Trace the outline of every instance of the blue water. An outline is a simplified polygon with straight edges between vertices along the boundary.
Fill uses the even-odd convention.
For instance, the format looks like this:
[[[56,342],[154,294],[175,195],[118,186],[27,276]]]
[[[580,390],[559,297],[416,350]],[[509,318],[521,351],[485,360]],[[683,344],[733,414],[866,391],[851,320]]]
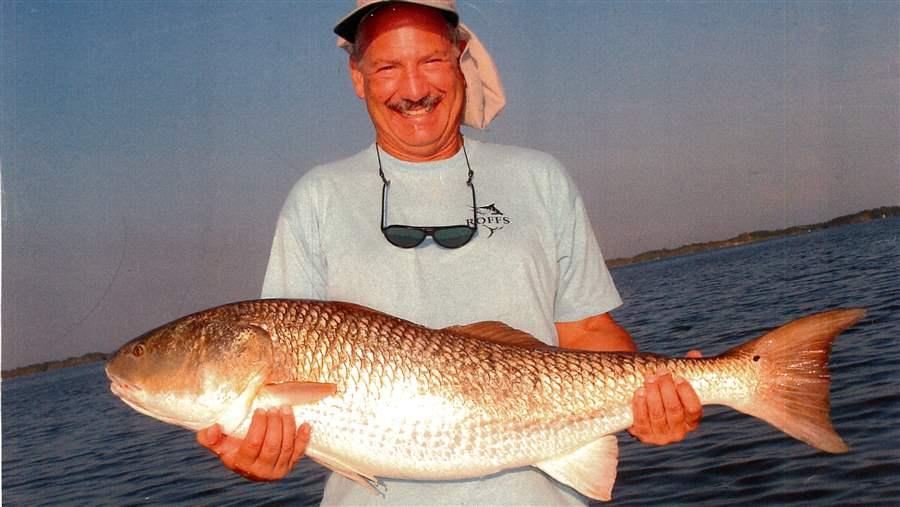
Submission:
[[[627,304],[614,315],[635,335],[641,349],[679,355],[694,347],[711,356],[788,320],[828,308],[858,306],[869,309],[868,317],[838,338],[832,353],[832,410],[834,425],[852,449],[845,455],[823,454],[749,417],[718,407],[707,407],[701,427],[683,443],[663,448],[648,447],[622,435],[619,477],[613,493],[615,505],[701,504],[706,505],[832,505],[861,504],[900,505],[900,312],[900,219],[891,219],[617,269],[613,274]],[[325,471],[305,459],[287,480],[271,484],[250,483],[225,470],[214,457],[195,443],[193,433],[156,421],[132,411],[110,394],[100,363],[2,382],[3,505],[307,505],[319,501]]]

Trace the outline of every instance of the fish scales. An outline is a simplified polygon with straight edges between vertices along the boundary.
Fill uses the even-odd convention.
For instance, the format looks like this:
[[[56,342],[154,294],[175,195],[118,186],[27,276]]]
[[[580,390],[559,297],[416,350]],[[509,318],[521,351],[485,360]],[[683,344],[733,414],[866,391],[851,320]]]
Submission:
[[[487,474],[496,471],[491,457],[500,453],[500,462],[534,463],[553,455],[523,444],[536,438],[550,439],[546,449],[557,449],[561,444],[576,449],[591,439],[599,430],[582,423],[579,431],[564,433],[559,432],[580,422],[594,421],[604,433],[630,426],[630,400],[645,375],[656,371],[659,363],[684,376],[684,362],[650,356],[616,355],[599,356],[580,352],[563,353],[510,348],[489,342],[460,339],[451,333],[435,332],[403,321],[376,314],[353,318],[336,308],[332,310],[315,304],[289,305],[295,312],[277,311],[273,336],[281,351],[275,357],[285,359],[286,373],[274,376],[276,381],[303,380],[337,384],[339,393],[357,410],[347,410],[345,403],[335,403],[332,412],[297,414],[301,419],[337,426],[321,436],[346,452],[384,440],[373,452],[389,454],[396,465],[396,442],[410,441],[417,450],[416,459],[429,461],[431,469],[445,468],[447,453],[443,447],[455,440],[453,447],[469,451],[464,463],[453,466],[461,471],[474,467]],[[436,396],[442,401],[436,407],[458,416],[437,418],[426,410],[401,410],[402,421],[391,414],[385,418],[393,396],[399,395],[401,409],[414,397],[404,388],[414,384],[416,396]],[[267,307],[285,308],[284,302],[273,302],[259,308],[251,306],[243,317],[250,322],[260,313],[259,326],[272,320]],[[365,421],[365,438],[346,443],[345,431],[360,431],[356,421]],[[304,362],[290,363],[292,349],[314,351]],[[396,366],[395,375],[389,377],[379,366],[387,362]],[[322,366],[327,362],[341,366],[329,375]],[[416,474],[398,469],[393,474]],[[560,443],[553,435],[567,435]],[[422,449],[432,449],[431,459]],[[545,427],[557,430],[548,436]]]
[[[338,384],[338,391],[358,409],[349,412],[342,403],[335,403],[334,412],[320,414],[332,424],[344,413],[344,421],[334,429],[335,441],[345,440],[343,431],[365,429],[361,441],[349,443],[349,447],[358,448],[382,440],[381,451],[395,458],[398,442],[410,441],[419,468],[426,459],[434,469],[447,462],[447,446],[472,451],[480,449],[464,467],[477,465],[498,452],[510,453],[500,447],[521,448],[520,439],[529,437],[527,427],[541,428],[558,417],[555,403],[547,407],[536,407],[526,394],[537,389],[550,396],[560,396],[569,386],[574,387],[574,375],[566,375],[570,381],[544,373],[539,384],[521,381],[522,364],[530,364],[534,372],[541,363],[530,358],[534,351],[517,351],[511,354],[492,343],[461,340],[449,333],[424,333],[422,328],[376,315],[369,319],[348,320],[336,313],[331,321],[346,322],[346,326],[319,325],[306,336],[327,347],[315,347],[318,358],[313,364],[323,365],[327,359],[344,366],[329,376],[323,369],[291,372],[291,379],[302,378]],[[454,418],[435,418],[433,414],[410,405],[411,396],[420,397],[414,405],[433,403],[431,408],[457,414]],[[587,385],[599,377],[582,368],[581,380]],[[385,405],[400,408],[401,420],[391,413],[385,418]],[[396,365],[391,376],[383,368],[384,363]],[[318,411],[311,411],[306,419],[315,422]],[[505,431],[518,438],[496,438]],[[399,395],[397,403],[391,401],[393,395]],[[407,390],[412,386],[416,387],[413,394]]]
[[[340,397],[318,407],[295,410],[299,419],[309,421],[316,429],[316,437],[342,453],[374,446],[370,452],[390,456],[394,475],[415,478],[425,461],[431,471],[448,474],[442,478],[457,478],[475,469],[484,473],[496,472],[500,463],[513,461],[521,466],[552,456],[561,445],[575,449],[594,437],[597,431],[584,421],[627,427],[631,396],[639,383],[639,375],[619,376],[618,372],[635,372],[638,365],[628,355],[597,359],[593,354],[520,349],[484,341],[462,339],[454,333],[435,331],[376,313],[360,316],[357,308],[349,312],[339,306],[308,303],[297,305],[276,301],[235,306],[235,318],[270,331],[276,348],[272,382],[303,380],[336,384]],[[398,442],[408,442],[417,460],[397,460]],[[448,462],[448,451],[455,453],[465,451],[463,461]],[[654,369],[654,362],[644,361],[644,368]],[[394,366],[390,373],[382,367],[386,362]],[[348,440],[348,431],[363,437]],[[531,443],[537,438],[546,443],[540,446]],[[325,364],[340,365],[329,371]],[[312,351],[297,355],[297,350]],[[610,381],[614,374],[620,381]]]
[[[227,305],[190,316],[148,333],[121,348],[122,362],[141,359],[127,356],[139,344],[149,350],[156,341],[194,341],[191,350],[204,340],[222,339],[209,348],[232,361],[229,369],[213,363],[204,385],[219,384],[204,400],[211,408],[219,398],[221,410],[206,417],[183,417],[182,425],[196,430],[218,421],[229,434],[245,435],[253,408],[272,407],[309,391],[308,385],[333,386],[329,394],[306,401],[289,401],[298,420],[309,422],[314,430],[306,454],[363,485],[379,476],[412,479],[461,479],[533,464],[592,498],[607,498],[615,475],[615,433],[632,424],[631,400],[646,378],[662,366],[689,381],[704,404],[721,403],[765,419],[791,435],[835,453],[846,449],[828,421],[827,358],[833,336],[863,316],[859,310],[837,310],[797,325],[791,324],[720,356],[699,359],[673,358],[644,353],[600,353],[506,344],[508,335],[523,334],[495,322],[435,330],[352,304],[294,300],[258,300]],[[147,401],[136,401],[136,381],[126,382],[114,357],[107,370],[113,382],[113,391],[141,412],[179,425],[178,417],[152,412]],[[775,412],[786,406],[802,409],[815,406],[812,422],[797,423]],[[803,353],[775,338],[805,333],[817,335]],[[599,481],[578,471],[585,461],[607,471]],[[779,365],[787,355],[798,356],[787,368]],[[809,387],[816,391],[810,398],[797,395]],[[777,406],[773,409],[755,407],[762,400]],[[169,343],[167,354],[181,349]]]

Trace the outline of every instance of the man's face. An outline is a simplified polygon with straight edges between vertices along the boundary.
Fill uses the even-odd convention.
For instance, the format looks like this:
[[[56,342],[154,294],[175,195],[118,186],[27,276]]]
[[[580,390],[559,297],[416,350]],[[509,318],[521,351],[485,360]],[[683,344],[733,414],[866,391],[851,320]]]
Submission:
[[[465,96],[465,82],[458,63],[459,48],[455,47],[449,38],[447,26],[440,14],[430,8],[405,4],[380,9],[363,23],[357,36],[361,46],[359,61],[351,58],[350,69],[356,94],[365,101],[376,131],[376,137],[380,146],[393,155],[406,160],[417,161],[447,158],[457,152],[461,142],[459,131]]]

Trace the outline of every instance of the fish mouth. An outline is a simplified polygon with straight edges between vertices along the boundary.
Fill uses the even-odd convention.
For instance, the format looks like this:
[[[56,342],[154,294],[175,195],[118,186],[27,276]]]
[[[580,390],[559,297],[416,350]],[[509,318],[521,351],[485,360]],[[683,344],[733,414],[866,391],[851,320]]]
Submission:
[[[140,413],[153,417],[158,417],[153,413],[144,405],[139,401],[141,390],[107,372],[107,374],[110,379],[110,391],[128,405]]]
[[[110,382],[110,389],[112,393],[137,410],[141,411],[138,407],[144,408],[143,407],[138,400],[141,390],[119,377],[109,371],[108,365],[105,370]]]
[[[109,371],[108,365],[105,369],[106,374],[110,381],[110,388],[111,392],[124,401],[127,400],[133,399],[135,391],[139,390],[119,377]]]
[[[210,425],[200,422],[191,420],[177,419],[167,416],[153,409],[144,403],[142,401],[144,390],[133,385],[111,373],[107,367],[106,372],[111,382],[110,387],[111,392],[126,404],[136,411],[142,414],[161,421],[190,429],[199,429]]]

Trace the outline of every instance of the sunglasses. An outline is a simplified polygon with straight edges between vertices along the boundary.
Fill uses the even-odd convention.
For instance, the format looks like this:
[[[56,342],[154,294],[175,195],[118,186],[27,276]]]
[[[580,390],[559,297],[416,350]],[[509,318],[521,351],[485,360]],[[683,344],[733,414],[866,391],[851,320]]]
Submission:
[[[442,247],[450,249],[460,248],[469,242],[477,231],[477,216],[475,190],[472,181],[474,173],[469,165],[468,170],[468,176],[466,184],[470,187],[472,195],[472,203],[473,217],[471,225],[430,226],[392,225],[385,225],[385,212],[387,197],[387,192],[390,182],[384,175],[381,165],[380,155],[376,143],[376,153],[378,157],[379,169],[379,174],[383,182],[381,218],[381,231],[388,242],[397,247],[406,249],[413,248],[421,244],[430,235],[434,242]],[[464,153],[468,167],[468,158],[463,144]]]

